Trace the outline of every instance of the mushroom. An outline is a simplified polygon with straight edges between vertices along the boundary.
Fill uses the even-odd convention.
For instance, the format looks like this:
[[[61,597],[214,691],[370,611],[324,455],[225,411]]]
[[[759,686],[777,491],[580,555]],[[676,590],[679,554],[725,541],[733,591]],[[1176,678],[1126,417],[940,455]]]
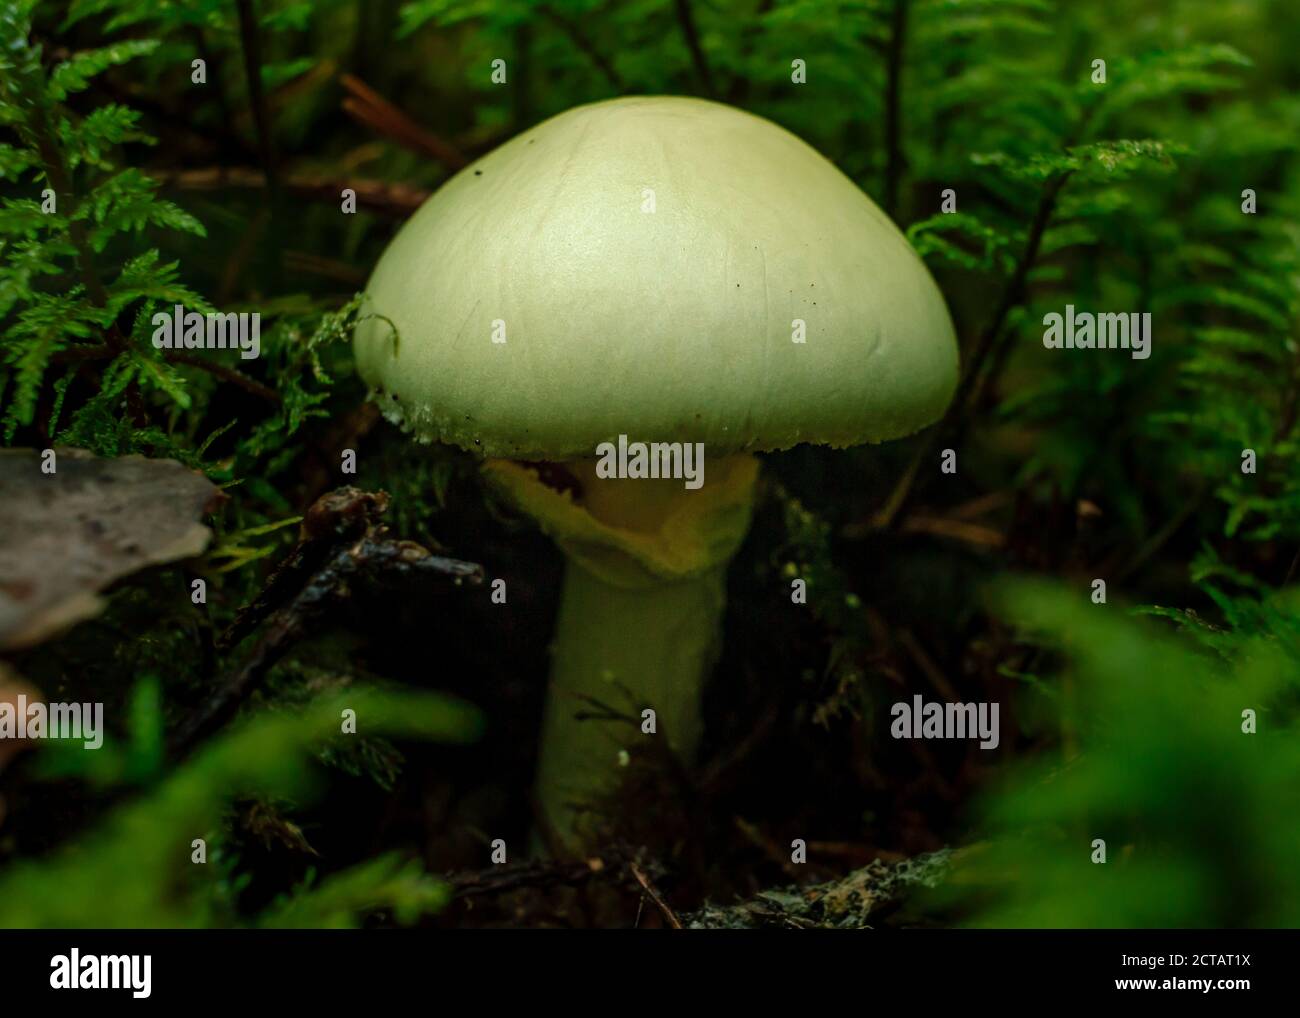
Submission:
[[[422,439],[451,443],[484,457],[483,474],[552,536],[567,557],[538,770],[537,804],[553,847],[577,849],[599,829],[591,809],[616,788],[621,764],[649,738],[662,738],[678,759],[689,763],[701,738],[701,690],[717,656],[727,565],[747,532],[759,465],[753,454],[809,442],[842,447],[903,437],[937,420],[950,400],[956,383],[957,345],[944,301],[922,262],[890,220],[838,169],[793,134],[760,117],[714,102],[678,97],[635,97],[576,107],[523,133],[455,175],[399,230],[367,284],[374,315],[357,327],[356,363],[387,417]],[[680,478],[610,475],[610,449],[621,442],[700,445],[708,459],[697,487]],[[642,734],[644,711],[654,710],[656,735]]]

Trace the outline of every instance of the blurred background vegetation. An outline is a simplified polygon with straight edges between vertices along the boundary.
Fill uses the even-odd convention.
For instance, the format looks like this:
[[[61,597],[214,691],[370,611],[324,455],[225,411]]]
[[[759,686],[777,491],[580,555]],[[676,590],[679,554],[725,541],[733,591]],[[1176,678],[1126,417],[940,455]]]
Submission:
[[[952,877],[905,912],[908,923],[1056,926],[1300,924],[1300,687],[1300,157],[1300,7],[1286,0],[315,0],[0,2],[0,416],[6,445],[179,458],[225,489],[204,558],[118,583],[103,615],[8,662],[49,697],[107,702],[110,740],[104,753],[29,752],[0,776],[0,922],[9,925],[463,924],[628,925],[642,920],[636,883],[537,868],[496,894],[459,895],[487,865],[490,840],[503,837],[521,859],[531,824],[529,793],[561,563],[553,546],[487,498],[466,456],[408,443],[366,406],[347,343],[369,270],[400,222],[457,169],[530,125],[577,104],[627,94],[692,94],[730,102],[777,121],[825,153],[897,221],[936,276],[956,321],[966,376],[943,424],[906,442],[839,452],[805,447],[769,457],[755,527],[731,571],[725,654],[708,696],[705,758],[671,787],[631,773],[610,852],[638,852],[678,910],[954,846]],[[510,583],[508,612],[467,587],[368,588],[286,651],[228,729],[177,755],[166,744],[249,651],[219,638],[292,550],[306,508],[340,483],[389,492],[392,533],[474,561]],[[149,315],[174,303],[263,314],[262,358],[223,372],[152,349]],[[1152,357],[1043,351],[1041,317],[1064,306],[1152,313]],[[1000,747],[888,739],[889,704],[912,697],[1001,703]],[[376,725],[358,747],[325,740],[341,693],[374,698]],[[808,579],[809,607],[791,610],[788,576]],[[192,837],[214,845],[208,867],[189,865]],[[341,448],[358,450],[357,476],[339,476]],[[939,449],[958,450],[958,474],[938,473]],[[791,839],[808,841],[808,865],[789,864]],[[208,581],[207,605],[188,597],[194,575]],[[356,190],[358,213],[341,213],[342,188]],[[1107,580],[1108,604],[1090,600],[1093,579]],[[42,189],[58,192],[57,212],[42,213]],[[794,59],[806,61],[807,84],[791,84]]]

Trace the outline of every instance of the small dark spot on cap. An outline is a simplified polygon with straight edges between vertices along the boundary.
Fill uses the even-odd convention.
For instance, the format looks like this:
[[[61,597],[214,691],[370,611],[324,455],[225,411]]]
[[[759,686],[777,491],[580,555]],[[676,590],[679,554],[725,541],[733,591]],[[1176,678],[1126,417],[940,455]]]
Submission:
[[[474,171],[476,176],[480,176],[482,175],[482,171],[480,170],[476,170]]]

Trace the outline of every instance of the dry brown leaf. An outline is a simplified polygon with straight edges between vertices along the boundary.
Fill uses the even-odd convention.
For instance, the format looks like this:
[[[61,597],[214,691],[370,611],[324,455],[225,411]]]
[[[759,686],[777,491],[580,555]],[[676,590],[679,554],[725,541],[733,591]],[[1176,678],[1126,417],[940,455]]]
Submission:
[[[81,449],[57,448],[54,474],[42,473],[42,452],[31,449],[0,450],[0,650],[32,646],[74,623],[97,614],[103,606],[98,593],[118,579],[148,567],[198,555],[206,548],[212,532],[196,519],[213,510],[224,497],[211,481],[173,460],[151,460],[137,455],[104,460]]]

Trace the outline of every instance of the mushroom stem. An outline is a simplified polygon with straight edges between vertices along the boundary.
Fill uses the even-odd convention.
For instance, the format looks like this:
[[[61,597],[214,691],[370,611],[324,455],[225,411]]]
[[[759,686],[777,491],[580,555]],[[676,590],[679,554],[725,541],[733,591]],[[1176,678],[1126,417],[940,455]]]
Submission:
[[[759,461],[745,453],[711,461],[702,487],[687,490],[679,479],[600,479],[593,460],[564,464],[580,491],[562,492],[542,482],[533,467],[495,459],[484,466],[488,477],[557,541],[567,560],[563,594],[552,651],[552,672],[540,753],[537,799],[541,822],[554,848],[573,851],[602,830],[602,811],[621,778],[620,753],[657,755],[667,749],[681,764],[691,764],[701,733],[701,694],[719,649],[727,564],[741,543],[749,524]],[[646,709],[655,711],[653,733],[644,726]]]
[[[720,624],[725,602],[725,566],[718,566],[684,580],[634,588],[616,586],[572,559],[568,560],[556,632],[537,778],[537,803],[543,826],[557,845],[569,845],[600,825],[599,806],[618,790],[624,757],[663,750],[648,741],[660,739],[677,760],[688,765],[694,758],[702,730],[701,701],[703,687],[720,651]],[[645,732],[646,710],[654,710],[654,734]]]

